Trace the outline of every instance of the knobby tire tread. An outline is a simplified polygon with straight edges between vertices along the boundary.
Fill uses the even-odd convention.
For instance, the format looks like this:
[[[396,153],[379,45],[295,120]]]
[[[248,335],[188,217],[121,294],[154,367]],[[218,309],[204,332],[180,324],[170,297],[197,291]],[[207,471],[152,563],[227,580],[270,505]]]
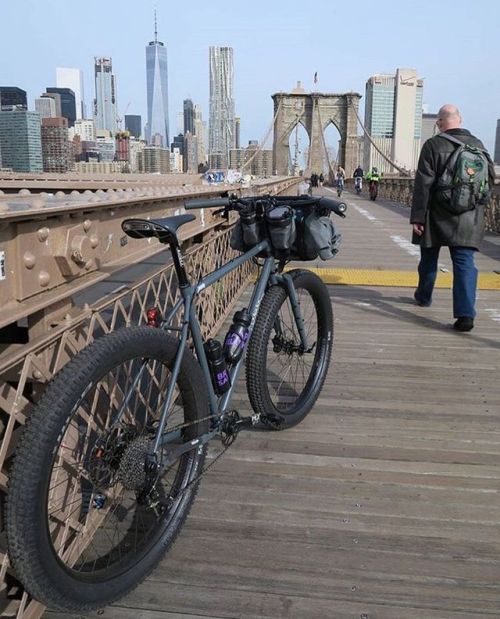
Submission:
[[[160,343],[166,348],[164,360],[169,368],[179,342],[163,331],[144,326],[121,329],[97,340],[79,353],[58,373],[48,386],[33,414],[29,417],[19,443],[10,475],[7,497],[7,534],[9,555],[18,577],[30,595],[52,608],[68,611],[82,611],[100,608],[122,597],[142,582],[153,570],[176,539],[190,510],[198,489],[199,482],[194,482],[187,491],[181,515],[174,515],[174,528],[166,543],[161,543],[162,547],[153,561],[142,574],[135,564],[132,572],[136,572],[124,588],[117,588],[100,602],[71,598],[57,587],[57,576],[47,574],[40,559],[39,544],[33,532],[37,529],[40,520],[35,505],[27,504],[27,497],[36,497],[40,474],[40,464],[46,460],[49,447],[54,448],[53,436],[58,436],[64,409],[67,417],[76,401],[75,390],[81,392],[83,383],[91,379],[96,367],[111,357],[123,355],[123,349],[132,343],[137,349],[137,354],[145,355],[153,337],[157,348]],[[207,416],[207,407],[201,396],[200,386],[204,381],[199,365],[188,350],[184,356],[178,381],[190,385],[192,399],[198,405],[194,415],[197,419]],[[206,449],[198,455],[193,477],[202,469],[206,453]],[[146,561],[148,554],[140,561]]]
[[[246,362],[246,375],[247,391],[253,411],[264,416],[271,414],[281,417],[284,428],[290,428],[301,422],[311,410],[322,389],[327,374],[330,361],[333,343],[333,311],[327,288],[323,282],[316,274],[304,269],[295,269],[288,272],[293,277],[295,286],[299,288],[303,286],[315,296],[318,303],[316,310],[318,321],[322,320],[323,328],[323,335],[328,332],[328,339],[325,352],[327,358],[323,360],[322,373],[314,387],[314,393],[310,394],[302,408],[290,415],[277,412],[266,393],[267,389],[266,372],[266,360],[269,340],[274,320],[287,296],[286,290],[280,285],[272,286],[266,293],[261,303],[249,344]]]

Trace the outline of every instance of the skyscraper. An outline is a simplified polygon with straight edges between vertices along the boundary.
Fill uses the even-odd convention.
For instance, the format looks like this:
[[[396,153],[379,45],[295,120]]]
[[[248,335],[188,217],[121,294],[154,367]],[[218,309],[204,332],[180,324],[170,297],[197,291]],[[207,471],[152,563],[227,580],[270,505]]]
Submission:
[[[163,42],[157,40],[157,32],[156,11],[155,14],[155,38],[146,48],[147,105],[148,117],[146,139],[148,144],[169,148],[168,92],[168,84],[167,51]]]
[[[194,128],[194,107],[193,103],[191,99],[186,99],[183,103],[183,132],[185,135],[188,131],[193,135],[195,133]]]
[[[125,118],[125,130],[129,131],[131,135],[139,139],[142,133],[142,119],[140,115],[125,115],[124,120]]]
[[[235,120],[235,139],[234,148],[239,149],[240,147],[240,131],[241,121],[240,117],[236,117]]]
[[[27,110],[27,98],[26,91],[18,87],[0,86],[0,110],[9,111],[15,109],[22,109]]]
[[[209,51],[209,73],[210,89],[209,112],[209,166],[216,168],[220,167],[227,168],[230,149],[234,147],[235,141],[234,129],[235,119],[235,110],[233,94],[234,71],[233,64],[233,48],[227,47],[210,46]]]
[[[422,146],[426,140],[432,137],[438,133],[436,122],[438,118],[438,114],[432,113],[422,113],[422,122],[421,143]]]
[[[86,112],[84,99],[83,74],[81,70],[76,68],[56,67],[56,86],[59,88],[70,88],[74,93],[75,97],[76,115],[76,119],[86,118]]]
[[[55,117],[62,117],[62,108],[61,95],[58,93],[46,93],[42,93],[41,98],[53,99],[55,110]]]
[[[42,162],[41,131],[40,117],[37,112],[19,109],[8,111],[0,111],[0,149],[2,156],[2,165],[7,168],[11,168],[15,171],[30,172],[39,172],[43,171]]]
[[[61,99],[61,110],[60,115],[68,120],[68,126],[71,127],[74,125],[76,118],[76,111],[75,94],[72,89],[68,88],[49,87],[45,89],[48,94],[59,94]]]
[[[68,120],[63,117],[55,118],[43,118],[41,126],[41,135],[43,166],[44,171],[49,172],[67,172],[72,167],[72,156],[71,145],[68,139]]]
[[[421,143],[423,80],[417,77],[416,69],[397,69],[395,75],[375,75],[369,78],[366,85],[365,127],[376,145],[385,155],[399,166],[408,170],[415,170],[417,166]],[[364,154],[364,166],[366,170],[376,166],[380,171],[393,172],[394,168],[374,147],[365,137]]]
[[[203,121],[201,109],[200,105],[194,104],[194,133],[197,138],[197,163],[204,165],[206,162],[206,152],[205,148],[206,142],[206,122]]]
[[[496,135],[494,153],[494,161],[496,164],[500,164],[500,119],[498,119],[497,122]]]
[[[107,129],[114,135],[118,129],[117,120],[116,80],[112,72],[112,58],[95,58],[95,90],[94,109],[95,129]]]
[[[41,118],[51,118],[56,117],[56,109],[55,100],[49,97],[42,97],[35,99],[35,109],[39,114]]]

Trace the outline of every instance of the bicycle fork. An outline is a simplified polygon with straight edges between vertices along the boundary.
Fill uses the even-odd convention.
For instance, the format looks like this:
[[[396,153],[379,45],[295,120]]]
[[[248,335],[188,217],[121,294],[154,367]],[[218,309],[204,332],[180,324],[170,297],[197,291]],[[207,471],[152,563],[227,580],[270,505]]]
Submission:
[[[293,280],[293,277],[287,273],[282,273],[280,277],[286,288],[287,294],[290,299],[290,303],[300,339],[300,347],[298,352],[310,352],[304,322],[301,311],[300,304]],[[285,336],[282,329],[280,320],[278,316],[274,324],[274,329],[278,338],[279,339],[284,340]]]

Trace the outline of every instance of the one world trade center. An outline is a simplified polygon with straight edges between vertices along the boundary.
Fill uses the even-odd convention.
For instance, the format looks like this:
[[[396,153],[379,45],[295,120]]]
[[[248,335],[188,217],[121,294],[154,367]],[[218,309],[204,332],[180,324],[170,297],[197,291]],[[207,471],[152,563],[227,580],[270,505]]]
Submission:
[[[149,43],[146,49],[147,93],[147,101],[148,121],[146,129],[146,137],[147,143],[169,149],[168,93],[168,84],[167,51],[163,42],[158,41],[157,36],[157,32],[156,11],[155,13],[155,39]]]

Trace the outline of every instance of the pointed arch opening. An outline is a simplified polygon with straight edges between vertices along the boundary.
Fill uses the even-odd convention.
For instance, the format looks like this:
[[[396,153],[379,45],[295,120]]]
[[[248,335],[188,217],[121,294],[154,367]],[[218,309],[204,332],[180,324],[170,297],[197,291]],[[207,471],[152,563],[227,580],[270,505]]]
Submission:
[[[310,138],[302,122],[299,120],[290,133],[288,144],[289,144],[289,151],[288,174],[294,176],[304,174],[308,167],[310,147]]]
[[[323,162],[323,173],[325,177],[331,181],[333,180],[335,170],[339,164],[342,164],[341,159],[341,136],[339,130],[331,120],[326,126],[324,130],[324,143],[326,147],[326,151]]]

